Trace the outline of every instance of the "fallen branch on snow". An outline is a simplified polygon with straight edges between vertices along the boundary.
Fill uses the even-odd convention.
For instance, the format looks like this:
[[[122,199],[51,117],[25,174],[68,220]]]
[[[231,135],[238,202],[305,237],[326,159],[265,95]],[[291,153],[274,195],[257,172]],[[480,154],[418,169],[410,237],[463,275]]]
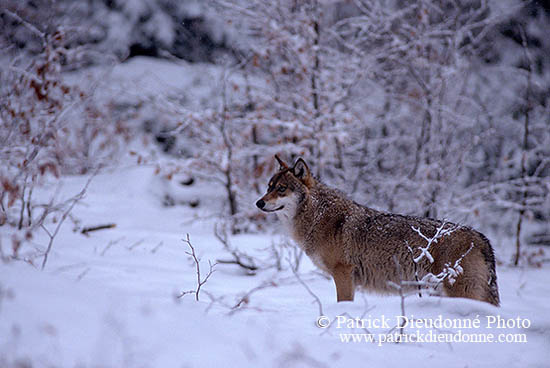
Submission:
[[[116,224],[112,223],[109,224],[106,224],[88,227],[83,228],[81,231],[82,234],[88,236],[88,233],[91,232],[106,229],[116,228]]]

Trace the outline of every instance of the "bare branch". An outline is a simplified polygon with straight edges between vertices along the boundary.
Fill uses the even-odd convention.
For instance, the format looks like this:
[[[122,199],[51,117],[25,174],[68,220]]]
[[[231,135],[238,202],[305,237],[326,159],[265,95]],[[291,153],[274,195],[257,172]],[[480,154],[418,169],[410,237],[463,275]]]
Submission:
[[[224,227],[221,231],[216,223],[214,230],[214,234],[217,239],[223,244],[223,248],[232,255],[233,259],[228,260],[218,259],[216,263],[223,264],[235,264],[246,270],[247,274],[254,275],[258,269],[258,267],[253,257],[243,253],[230,245],[227,233]]]
[[[250,301],[250,296],[254,293],[260,290],[262,290],[271,287],[277,287],[278,285],[277,283],[272,280],[268,280],[263,282],[259,285],[253,288],[244,294],[231,309],[236,310],[240,309],[243,305],[247,305]]]
[[[423,234],[420,229],[413,226],[410,227],[423,239],[428,243],[425,247],[417,247],[421,251],[420,255],[413,259],[413,263],[419,263],[425,256],[429,261],[431,263],[435,262],[429,250],[433,243],[437,243],[439,239],[452,233],[459,227],[457,226],[452,226],[445,228],[448,223],[444,220],[441,225],[437,229],[435,234],[430,238]]]
[[[45,268],[48,258],[50,252],[52,248],[54,240],[58,233],[62,225],[74,207],[84,196],[88,187],[92,180],[98,172],[98,169],[87,181],[83,189],[75,196],[71,200],[69,207],[66,209],[58,223],[53,233],[47,230],[47,229],[42,223],[41,226],[45,231],[49,237],[49,242],[46,250],[44,254],[44,258],[41,267],[42,271]]]
[[[46,36],[46,34],[38,29],[36,26],[25,20],[15,13],[8,10],[8,9],[4,8],[3,7],[2,12],[10,16],[15,19],[22,24],[28,29],[43,40],[45,40]]]
[[[319,316],[324,316],[322,304],[319,298],[309,287],[302,279],[296,270],[290,262],[290,258],[288,261],[291,267],[290,267],[294,275],[299,282],[314,299],[314,302],[317,304],[319,312]]]
[[[111,223],[110,224],[106,224],[89,227],[86,227],[81,230],[81,233],[85,235],[88,235],[89,232],[97,231],[99,230],[115,228],[117,224]]]
[[[104,256],[109,249],[115,244],[121,241],[121,240],[125,238],[123,237],[116,240],[111,240],[103,250],[100,254],[100,256]]]
[[[191,243],[190,240],[189,234],[186,234],[186,239],[182,239],[189,247],[191,251],[186,251],[186,254],[190,256],[195,264],[197,279],[197,286],[195,290],[189,291],[185,291],[178,295],[178,299],[188,294],[195,294],[196,301],[199,301],[199,295],[201,288],[209,279],[214,272],[214,268],[217,263],[212,264],[209,259],[209,270],[204,279],[201,279],[200,261],[196,255],[195,249]]]

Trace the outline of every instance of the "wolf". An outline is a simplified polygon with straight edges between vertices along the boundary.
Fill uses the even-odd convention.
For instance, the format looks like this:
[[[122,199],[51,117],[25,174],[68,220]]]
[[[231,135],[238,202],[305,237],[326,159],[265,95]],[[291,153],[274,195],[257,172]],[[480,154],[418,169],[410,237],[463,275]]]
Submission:
[[[382,212],[356,203],[341,192],[322,183],[313,176],[306,162],[300,157],[291,167],[276,155],[280,170],[269,179],[267,193],[256,202],[256,206],[263,211],[276,214],[294,240],[315,265],[332,276],[336,288],[337,302],[352,301],[357,287],[384,294],[396,293],[396,285],[409,285],[404,289],[413,290],[431,278],[438,281],[436,291],[445,296],[468,298],[485,302],[498,306],[500,302],[495,267],[494,253],[489,241],[484,235],[468,227],[437,220]]]

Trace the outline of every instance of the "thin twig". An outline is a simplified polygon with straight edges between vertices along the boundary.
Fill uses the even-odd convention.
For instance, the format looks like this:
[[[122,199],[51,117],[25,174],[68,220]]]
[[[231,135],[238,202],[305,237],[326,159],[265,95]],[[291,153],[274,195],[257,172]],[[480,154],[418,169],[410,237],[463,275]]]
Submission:
[[[197,277],[197,285],[196,290],[186,291],[183,292],[177,297],[180,298],[187,294],[195,294],[196,301],[199,301],[199,295],[201,287],[206,283],[213,273],[215,271],[214,268],[217,263],[212,264],[210,260],[208,261],[209,265],[209,270],[207,274],[203,280],[201,280],[201,276],[200,265],[199,260],[196,255],[195,249],[191,243],[190,240],[189,234],[186,234],[186,239],[182,240],[188,245],[191,250],[189,253],[187,250],[186,254],[192,258],[195,265]]]
[[[71,200],[71,204],[63,214],[54,231],[53,234],[46,228],[44,224],[41,224],[41,226],[45,231],[48,235],[50,239],[47,247],[41,267],[42,271],[45,268],[48,258],[50,252],[52,248],[54,240],[60,229],[62,225],[78,201],[80,201],[84,196],[88,187],[92,180],[98,172],[96,169],[96,172],[92,175],[90,177],[87,181],[83,189],[75,196]]]
[[[257,291],[265,289],[269,287],[277,287],[278,285],[277,283],[272,280],[268,280],[263,282],[259,285],[253,288],[244,294],[231,309],[235,310],[239,309],[242,305],[247,305],[250,301],[250,296]]]
[[[246,254],[244,254],[231,246],[229,242],[227,233],[224,228],[223,232],[219,231],[217,223],[214,228],[214,234],[217,239],[223,244],[223,248],[234,257],[229,260],[218,259],[216,263],[223,264],[235,264],[245,269],[248,274],[255,274],[259,267],[256,264],[254,258]]]
[[[417,262],[414,261],[414,253],[412,249],[409,245],[407,239],[405,242],[408,249],[409,253],[411,257],[412,262],[414,266],[414,270],[415,280],[418,284],[418,295],[421,299],[422,296],[421,287],[419,283],[418,270],[418,266]]]
[[[299,282],[307,291],[314,299],[314,301],[317,305],[319,310],[319,316],[324,316],[322,304],[319,298],[309,287],[301,278],[298,273],[295,269],[291,263],[290,267],[296,278]]]
[[[36,35],[44,40],[45,40],[46,34],[38,29],[36,26],[25,20],[19,16],[19,15],[4,8],[3,10],[1,11],[15,19],[22,24]]]
[[[134,249],[143,243],[145,239],[143,239],[143,238],[139,240],[128,247],[126,248],[131,251],[132,250]]]
[[[104,248],[100,254],[100,256],[104,256],[109,249],[115,244],[119,242],[125,238],[123,237],[120,238],[116,240],[113,240],[109,241],[109,242],[105,248]]]
[[[235,264],[249,271],[255,272],[254,271],[258,270],[258,267],[254,265],[250,265],[242,262],[240,258],[236,257],[235,259],[231,260],[218,259],[216,262],[220,264]]]
[[[405,317],[405,296],[403,292],[403,279],[402,270],[399,262],[396,255],[393,255],[393,259],[395,264],[396,270],[399,278],[399,282],[398,284],[392,283],[392,287],[393,286],[398,290],[401,301],[400,305],[401,307],[401,315]],[[404,329],[404,327],[401,323],[399,326],[400,334],[403,335]]]
[[[152,254],[156,253],[160,247],[164,246],[163,245],[163,241],[160,241],[151,251]]]
[[[88,267],[78,275],[76,281],[81,281],[84,276],[90,271],[90,267]]]

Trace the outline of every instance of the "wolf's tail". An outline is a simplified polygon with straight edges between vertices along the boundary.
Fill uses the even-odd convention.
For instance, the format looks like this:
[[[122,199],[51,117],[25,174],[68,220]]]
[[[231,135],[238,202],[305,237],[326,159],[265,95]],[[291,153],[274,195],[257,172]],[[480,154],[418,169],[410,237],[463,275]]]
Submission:
[[[487,289],[487,301],[495,306],[499,306],[500,300],[497,282],[497,277],[495,267],[495,259],[493,249],[489,241],[483,234],[479,233],[485,245],[481,250],[484,257],[485,263],[489,271],[489,277],[487,281],[488,288]]]

